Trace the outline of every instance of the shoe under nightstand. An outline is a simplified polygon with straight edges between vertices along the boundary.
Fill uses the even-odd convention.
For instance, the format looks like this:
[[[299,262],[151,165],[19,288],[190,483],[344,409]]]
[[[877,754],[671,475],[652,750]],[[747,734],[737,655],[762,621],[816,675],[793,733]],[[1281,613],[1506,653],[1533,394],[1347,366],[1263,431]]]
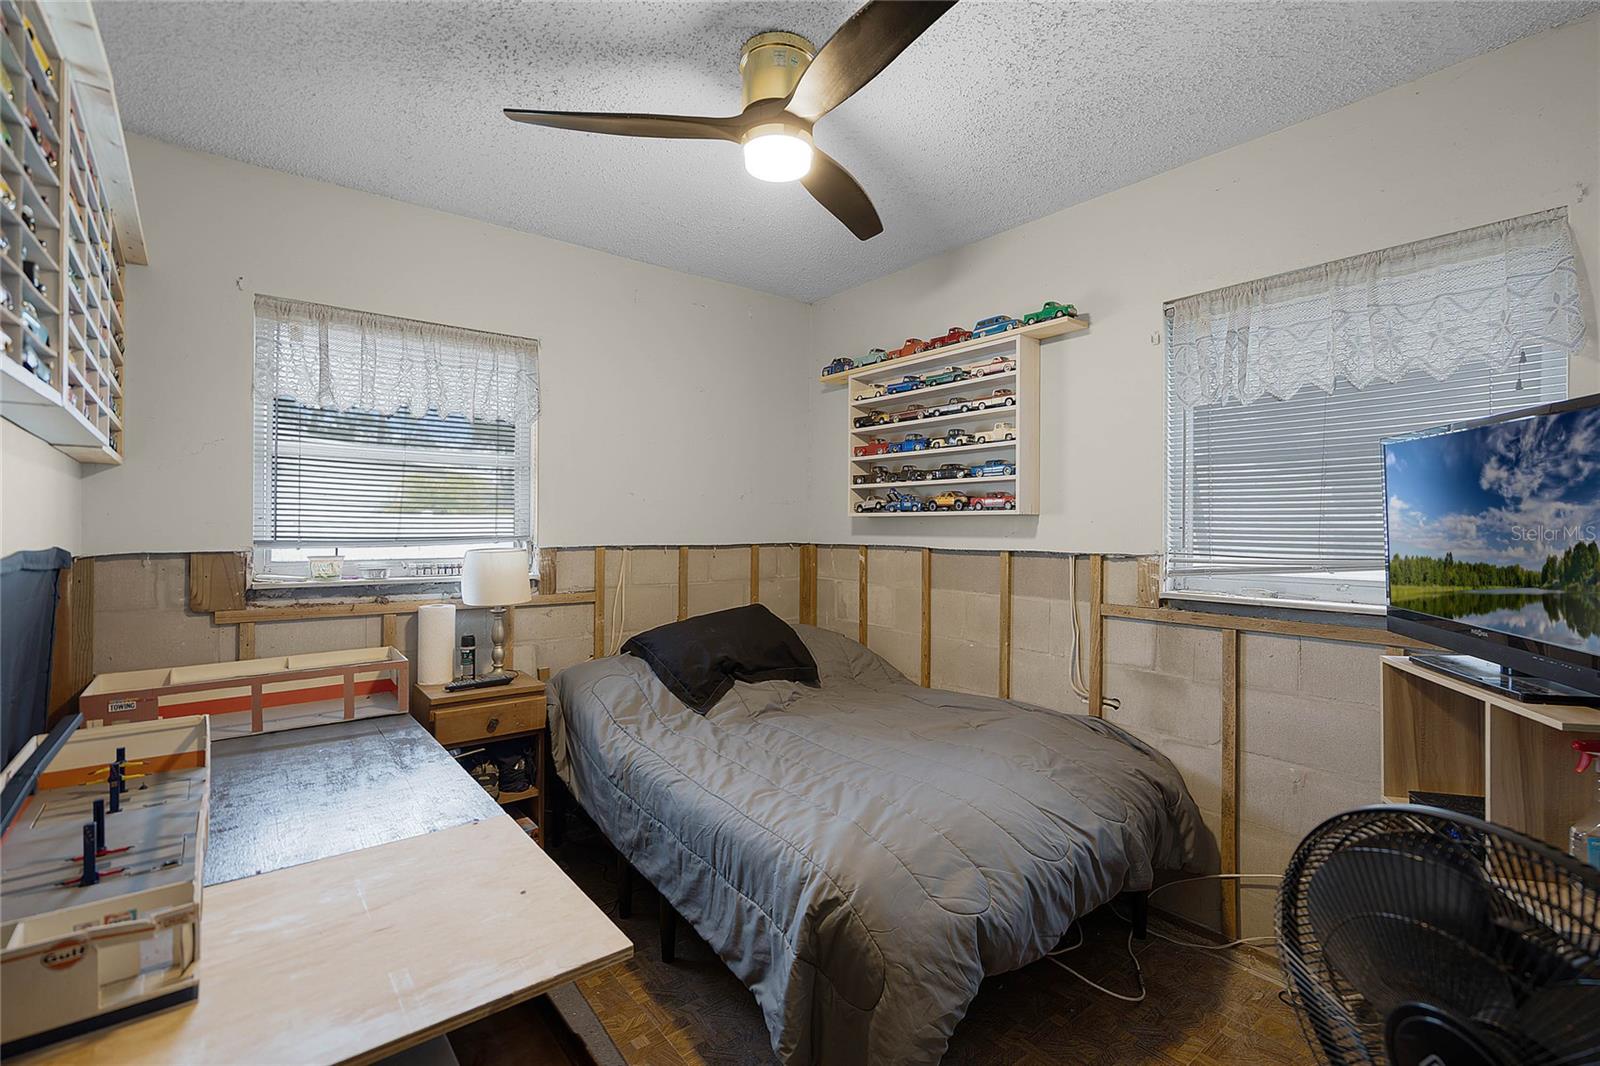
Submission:
[[[510,683],[493,687],[446,692],[442,685],[412,685],[410,711],[444,747],[461,747],[523,737],[531,741],[533,785],[526,790],[499,793],[498,802],[513,811],[524,810],[536,825],[535,841],[544,848],[547,824],[548,756],[545,681],[519,671]]]

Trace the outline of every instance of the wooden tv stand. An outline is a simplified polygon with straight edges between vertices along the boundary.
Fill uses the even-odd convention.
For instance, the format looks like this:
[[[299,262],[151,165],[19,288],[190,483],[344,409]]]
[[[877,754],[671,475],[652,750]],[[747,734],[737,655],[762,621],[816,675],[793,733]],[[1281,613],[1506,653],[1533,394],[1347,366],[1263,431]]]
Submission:
[[[1574,773],[1573,739],[1600,732],[1600,709],[1561,705],[1525,703],[1448,676],[1398,655],[1381,659],[1382,791],[1387,802],[1406,803],[1411,790],[1483,796],[1488,820],[1516,829],[1566,852],[1568,828],[1580,819],[1591,823],[1600,818],[1594,773]]]

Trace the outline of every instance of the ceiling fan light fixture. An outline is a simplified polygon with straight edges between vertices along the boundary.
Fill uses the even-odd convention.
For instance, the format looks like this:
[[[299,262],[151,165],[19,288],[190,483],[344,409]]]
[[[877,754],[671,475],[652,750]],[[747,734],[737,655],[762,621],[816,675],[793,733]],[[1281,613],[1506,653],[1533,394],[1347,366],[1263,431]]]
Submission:
[[[743,139],[743,152],[746,169],[755,178],[770,182],[788,182],[801,179],[810,172],[813,154],[812,138],[808,131],[796,125],[778,122],[758,125],[750,129]]]

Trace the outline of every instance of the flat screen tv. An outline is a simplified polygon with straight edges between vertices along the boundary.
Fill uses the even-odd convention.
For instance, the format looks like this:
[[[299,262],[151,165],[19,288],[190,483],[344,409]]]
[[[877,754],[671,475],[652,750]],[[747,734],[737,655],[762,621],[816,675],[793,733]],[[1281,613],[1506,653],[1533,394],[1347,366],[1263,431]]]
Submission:
[[[1431,665],[1529,701],[1600,703],[1600,396],[1591,396],[1384,442],[1389,629],[1461,655],[1419,657]]]

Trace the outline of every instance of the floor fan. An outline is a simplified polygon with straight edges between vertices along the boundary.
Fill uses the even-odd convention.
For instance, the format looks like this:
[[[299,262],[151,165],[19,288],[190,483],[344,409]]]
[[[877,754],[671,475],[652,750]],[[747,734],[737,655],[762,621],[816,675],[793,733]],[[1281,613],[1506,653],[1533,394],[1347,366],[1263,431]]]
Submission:
[[[1288,866],[1278,900],[1280,954],[1290,995],[1312,1048],[1330,1064],[1392,1063],[1396,1066],[1535,1066],[1600,1063],[1600,871],[1517,832],[1454,812],[1418,806],[1383,806],[1346,812],[1323,823],[1301,843]]]

